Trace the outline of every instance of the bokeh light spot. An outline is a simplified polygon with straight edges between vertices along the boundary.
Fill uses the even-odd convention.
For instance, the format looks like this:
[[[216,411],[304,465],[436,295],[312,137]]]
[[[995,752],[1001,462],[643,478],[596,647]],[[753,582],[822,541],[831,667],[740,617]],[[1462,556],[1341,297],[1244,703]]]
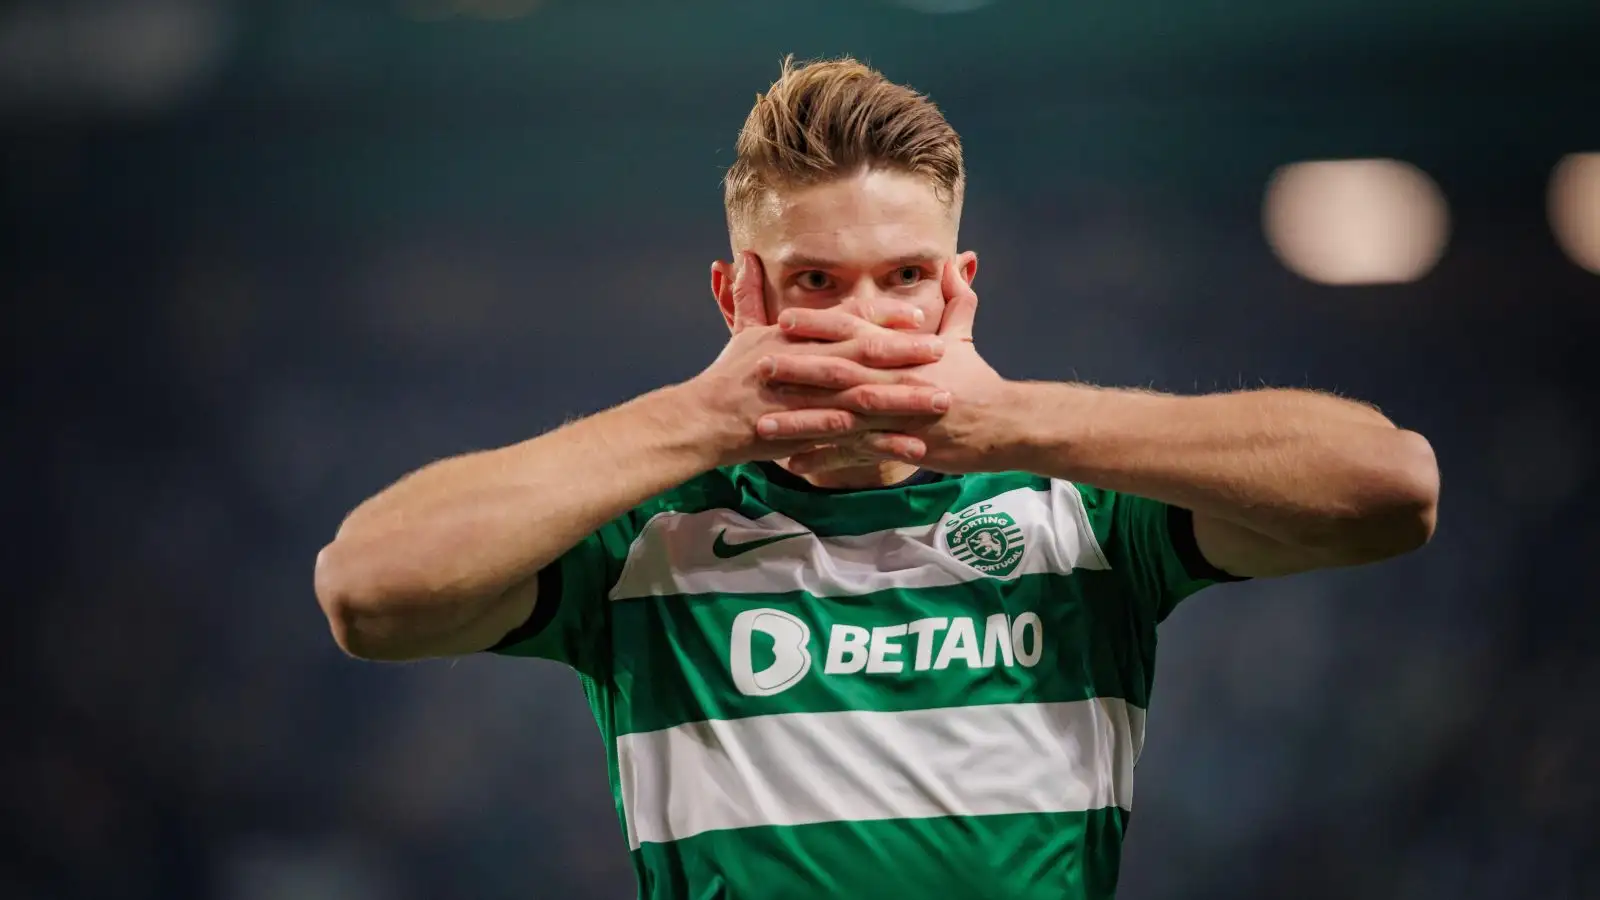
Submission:
[[[1432,179],[1411,164],[1385,158],[1304,162],[1281,167],[1269,182],[1264,205],[1264,224],[1267,240],[1285,266],[1310,281],[1334,285],[1394,284],[1417,280],[1427,274],[1440,259],[1448,241],[1449,217],[1446,199]]]

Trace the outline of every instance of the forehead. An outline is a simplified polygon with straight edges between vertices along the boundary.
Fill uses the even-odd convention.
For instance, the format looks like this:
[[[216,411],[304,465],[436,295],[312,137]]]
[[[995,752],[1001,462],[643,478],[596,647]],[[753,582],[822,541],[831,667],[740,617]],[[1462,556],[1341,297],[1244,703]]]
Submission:
[[[751,248],[763,258],[781,266],[794,259],[829,260],[842,264],[869,266],[877,262],[912,257],[936,258],[954,253],[957,232],[954,214],[939,198],[932,185],[918,176],[892,171],[870,171],[818,185],[772,192],[755,212],[751,222]]]

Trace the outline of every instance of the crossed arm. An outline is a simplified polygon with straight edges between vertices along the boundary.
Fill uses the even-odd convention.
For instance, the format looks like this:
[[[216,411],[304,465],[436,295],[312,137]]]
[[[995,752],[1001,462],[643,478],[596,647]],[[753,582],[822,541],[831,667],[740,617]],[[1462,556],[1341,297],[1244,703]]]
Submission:
[[[442,461],[419,470],[358,506],[316,561],[315,590],[338,644],[353,656],[394,661],[485,650],[529,618],[537,604],[537,574],[601,525],[663,491],[716,466],[757,459],[786,459],[798,473],[826,467],[839,452],[917,463],[946,472],[1022,470],[1134,494],[1193,510],[1196,542],[1209,562],[1234,576],[1268,576],[1375,561],[1425,544],[1434,529],[1439,482],[1432,451],[1423,437],[1397,428],[1372,408],[1310,391],[1268,390],[1190,397],[1003,380],[978,356],[969,331],[976,298],[950,267],[942,345],[891,327],[906,310],[879,309],[866,318],[836,310],[811,310],[778,325],[736,321],[733,341],[702,375],[520,444]],[[762,304],[754,263],[735,287],[739,308],[759,317]],[[823,341],[806,334],[811,327],[828,333]]]
[[[971,336],[978,298],[953,264],[947,264],[942,279],[945,307],[940,333],[947,346],[939,361],[910,370],[911,376],[950,389],[955,398],[947,414],[906,431],[926,448],[919,462],[944,472],[1023,470],[1154,499],[1194,512],[1195,537],[1203,555],[1216,567],[1240,577],[1265,577],[1376,561],[1413,550],[1430,539],[1435,523],[1440,479],[1431,446],[1418,434],[1400,429],[1372,407],[1319,392],[1300,390],[1256,390],[1188,397],[1071,384],[1014,382],[1002,378],[983,360]],[[858,318],[838,318],[826,310],[789,310],[783,323],[792,337],[828,339],[871,329]],[[782,356],[775,361],[775,381],[826,384],[843,374],[835,360]],[[790,466],[804,472],[836,465],[854,451],[831,447],[790,459]]]

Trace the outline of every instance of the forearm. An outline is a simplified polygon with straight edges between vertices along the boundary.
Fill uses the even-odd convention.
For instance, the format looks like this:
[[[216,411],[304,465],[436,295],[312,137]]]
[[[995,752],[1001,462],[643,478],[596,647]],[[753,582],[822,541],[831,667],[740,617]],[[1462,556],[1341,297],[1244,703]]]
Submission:
[[[1438,487],[1430,446],[1419,435],[1398,429],[1373,408],[1323,394],[1293,390],[1262,390],[1188,397],[1060,384],[1016,384],[1005,406],[1001,455],[1010,458],[1008,466],[1162,500],[1290,543],[1309,545],[1337,538],[1343,529],[1356,521],[1370,526],[1388,516],[1401,520],[1415,519],[1419,504],[1431,504]]]
[[[318,555],[316,591],[342,645],[377,647],[384,656],[434,655],[429,648],[451,647],[451,636],[496,615],[496,604],[520,603],[531,608],[532,591],[519,589],[588,534],[639,503],[716,465],[716,441],[704,432],[704,418],[678,390],[670,387],[516,445],[440,461],[413,473],[360,505],[347,517],[334,541]]]

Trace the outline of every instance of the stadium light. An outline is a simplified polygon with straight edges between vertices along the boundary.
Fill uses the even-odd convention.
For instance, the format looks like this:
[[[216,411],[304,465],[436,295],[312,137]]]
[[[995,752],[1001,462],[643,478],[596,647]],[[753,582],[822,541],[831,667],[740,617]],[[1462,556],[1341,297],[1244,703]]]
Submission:
[[[1547,196],[1548,211],[1552,232],[1564,252],[1579,266],[1600,275],[1600,153],[1580,153],[1565,156],[1553,171]]]
[[[1265,196],[1263,215],[1266,238],[1276,255],[1290,270],[1311,281],[1333,285],[1367,285],[1405,283],[1426,276],[1441,257],[1448,241],[1449,217],[1447,201],[1433,180],[1415,166],[1389,158],[1300,162],[1277,169],[1270,181]]]

